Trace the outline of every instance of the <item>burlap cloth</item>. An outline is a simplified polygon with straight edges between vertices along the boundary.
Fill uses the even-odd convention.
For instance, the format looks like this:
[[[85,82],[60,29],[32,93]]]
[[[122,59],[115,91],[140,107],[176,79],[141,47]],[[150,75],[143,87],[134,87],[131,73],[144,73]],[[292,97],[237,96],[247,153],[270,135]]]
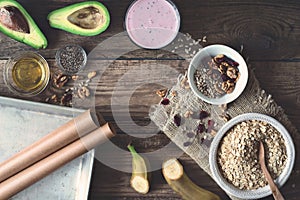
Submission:
[[[188,84],[186,75],[181,74],[178,78],[177,84],[168,90],[168,92],[165,97],[171,101],[166,105],[160,104],[153,105],[149,115],[152,121],[179,147],[187,154],[208,174],[212,176],[209,165],[209,148],[215,132],[223,125],[226,123],[224,116],[231,117],[231,118],[244,113],[262,113],[273,117],[283,124],[287,129],[293,138],[299,136],[296,129],[289,120],[281,107],[276,104],[271,95],[266,93],[260,86],[258,81],[255,77],[253,71],[249,69],[249,77],[247,85],[242,94],[233,102],[228,104],[225,113],[224,109],[219,106],[209,104],[196,97],[189,87]],[[199,123],[199,111],[202,110],[208,112],[210,116],[206,119],[215,121],[212,131],[196,134],[194,138],[189,132],[196,130]],[[180,116],[180,124],[178,127],[178,119],[174,120],[175,115]],[[233,199],[239,199],[235,197],[229,196]]]

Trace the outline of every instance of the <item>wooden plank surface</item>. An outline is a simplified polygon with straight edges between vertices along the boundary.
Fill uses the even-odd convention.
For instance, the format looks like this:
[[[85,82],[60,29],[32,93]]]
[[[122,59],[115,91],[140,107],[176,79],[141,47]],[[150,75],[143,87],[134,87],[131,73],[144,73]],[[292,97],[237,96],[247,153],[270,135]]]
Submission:
[[[160,101],[155,91],[161,88],[163,84],[172,85],[176,80],[177,74],[185,72],[189,63],[178,56],[166,51],[159,51],[139,50],[127,53],[120,57],[116,57],[116,52],[126,49],[123,42],[113,45],[112,53],[102,52],[98,45],[112,37],[117,37],[117,41],[125,41],[124,36],[115,36],[124,31],[124,16],[131,1],[105,0],[101,1],[107,6],[111,14],[111,24],[107,31],[102,34],[91,37],[79,36],[55,29],[50,28],[46,18],[47,14],[53,10],[81,0],[19,0],[35,20],[48,39],[49,45],[45,50],[38,50],[47,60],[51,69],[52,77],[50,84],[42,94],[29,98],[15,95],[9,91],[4,82],[1,75],[0,80],[0,95],[34,101],[44,102],[55,94],[59,96],[63,95],[66,89],[73,87],[75,83],[71,81],[62,88],[53,87],[53,78],[58,72],[54,57],[57,50],[65,44],[74,43],[81,45],[87,52],[97,55],[99,70],[101,77],[97,77],[89,83],[94,99],[86,99],[95,105],[98,112],[102,114],[105,120],[113,123],[117,128],[118,135],[111,141],[118,147],[125,150],[128,143],[133,143],[140,152],[154,151],[169,143],[169,139],[161,132],[154,136],[144,139],[136,138],[124,133],[123,129],[128,130],[132,129],[131,119],[140,126],[147,126],[150,122],[148,115],[150,106]],[[296,128],[300,131],[300,69],[299,65],[300,57],[300,22],[300,2],[296,0],[287,1],[281,0],[250,1],[238,0],[174,0],[181,15],[181,33],[188,33],[195,39],[206,37],[207,42],[200,42],[202,46],[218,43],[222,43],[242,51],[242,55],[247,59],[249,66],[254,72],[260,83],[262,88],[272,95],[276,102],[285,109],[286,113]],[[113,169],[95,159],[92,180],[88,199],[181,199],[178,195],[172,191],[163,179],[161,171],[157,170],[152,173],[151,191],[146,195],[141,195],[135,192],[129,185],[130,174]],[[184,153],[180,158],[190,178],[200,186],[220,195],[222,199],[229,199],[226,195],[208,175],[203,172],[194,161]],[[8,58],[18,52],[34,49],[11,39],[0,33],[0,74],[3,73],[4,66]],[[286,198],[294,200],[299,199],[300,191],[300,162],[298,153],[295,166],[290,178],[281,191]],[[122,160],[126,168],[130,168],[130,156],[124,156]],[[112,113],[112,96],[116,99],[113,105],[122,106]],[[127,97],[129,97],[129,103],[130,119],[126,110]],[[294,140],[297,151],[300,147],[299,137]],[[125,120],[115,122],[115,115],[121,116]],[[106,152],[104,157],[116,157]],[[60,104],[60,102],[48,101],[52,104]],[[125,75],[132,79],[122,79]],[[263,199],[273,199],[269,197]],[[95,69],[86,69],[91,71]]]

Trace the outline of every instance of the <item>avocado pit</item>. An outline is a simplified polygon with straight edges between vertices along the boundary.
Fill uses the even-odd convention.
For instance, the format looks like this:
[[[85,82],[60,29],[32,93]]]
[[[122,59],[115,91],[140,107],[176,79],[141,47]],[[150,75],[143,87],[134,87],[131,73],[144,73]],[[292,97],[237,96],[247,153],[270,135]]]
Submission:
[[[6,27],[12,30],[23,33],[30,33],[29,25],[26,19],[19,9],[13,6],[5,6],[0,8],[0,23]]]

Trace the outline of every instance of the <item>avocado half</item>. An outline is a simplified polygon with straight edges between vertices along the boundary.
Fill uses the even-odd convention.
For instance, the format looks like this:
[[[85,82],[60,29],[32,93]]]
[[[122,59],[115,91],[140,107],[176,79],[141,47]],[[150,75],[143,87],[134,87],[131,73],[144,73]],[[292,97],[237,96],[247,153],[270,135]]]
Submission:
[[[0,0],[0,31],[12,38],[16,40],[38,49],[42,48],[46,48],[48,43],[46,38],[32,18],[24,8],[17,2],[13,0]]]
[[[85,36],[93,36],[99,34],[107,29],[109,25],[110,21],[110,16],[108,11],[106,7],[102,3],[95,1],[87,1],[78,3],[67,6],[53,11],[49,13],[48,17],[49,23],[51,27],[60,29],[71,33],[80,35]]]

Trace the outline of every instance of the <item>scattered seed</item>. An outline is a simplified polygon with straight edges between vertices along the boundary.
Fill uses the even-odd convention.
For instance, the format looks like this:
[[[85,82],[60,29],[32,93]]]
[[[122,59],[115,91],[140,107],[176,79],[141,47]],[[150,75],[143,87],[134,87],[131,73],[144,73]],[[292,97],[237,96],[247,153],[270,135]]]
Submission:
[[[89,78],[87,79],[92,79],[93,78],[97,75],[96,71],[91,71],[93,72],[89,72],[87,77]]]
[[[227,104],[222,104],[218,106],[223,110],[221,111],[226,111],[227,109]]]

